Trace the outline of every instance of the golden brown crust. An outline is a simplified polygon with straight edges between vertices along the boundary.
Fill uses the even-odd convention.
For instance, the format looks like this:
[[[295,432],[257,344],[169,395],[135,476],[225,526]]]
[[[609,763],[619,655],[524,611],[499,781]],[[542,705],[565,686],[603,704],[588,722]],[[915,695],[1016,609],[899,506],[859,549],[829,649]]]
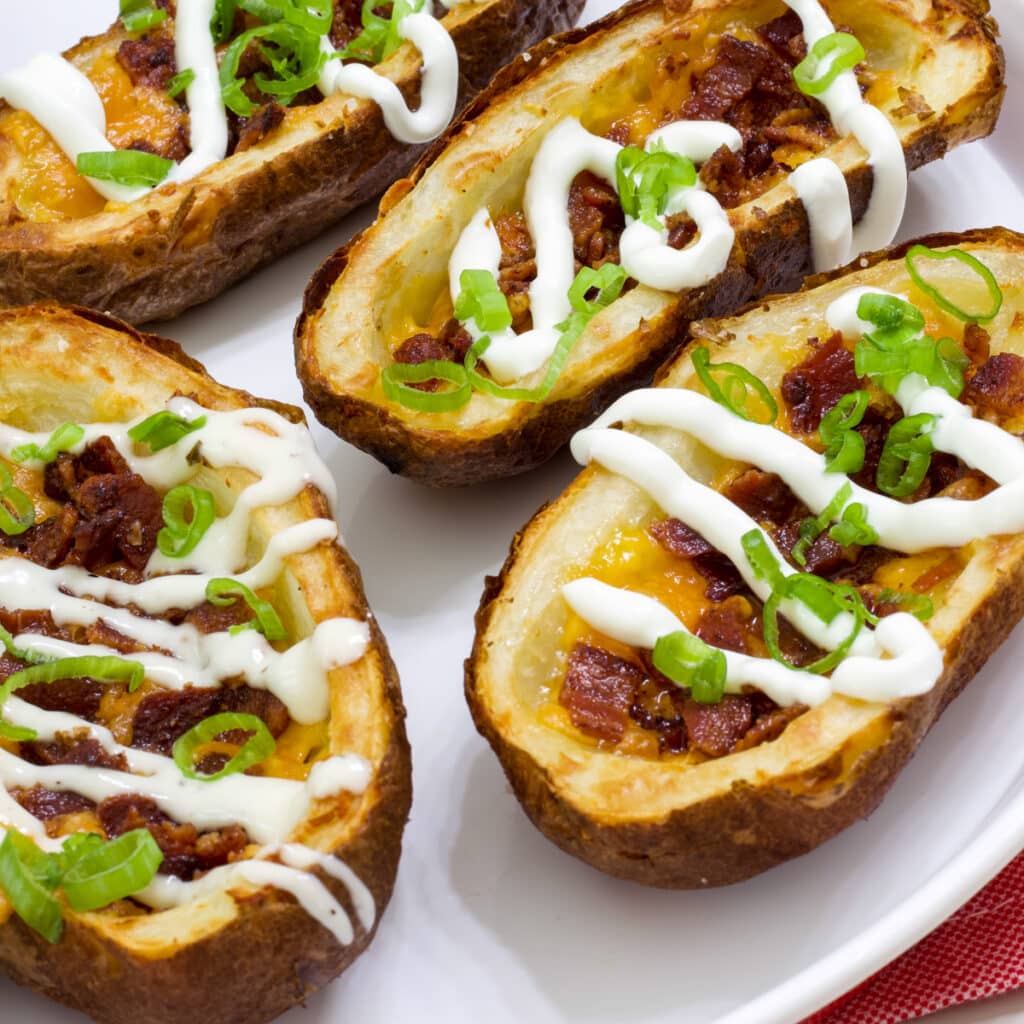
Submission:
[[[336,96],[302,110],[261,145],[226,159],[188,184],[164,188],[120,213],[104,213],[65,224],[26,223],[0,229],[0,304],[11,306],[51,299],[103,309],[137,323],[171,318],[189,307],[211,299],[247,275],[303,243],[382,191],[411,167],[423,147],[400,144],[388,132],[378,107],[367,101],[355,102],[352,113],[345,113],[346,97]],[[581,12],[582,0],[489,0],[450,12],[445,19],[460,55],[460,106],[476,94],[500,67],[538,39],[571,26]],[[388,62],[390,76],[408,96],[419,88],[419,63],[409,45]]]
[[[580,368],[573,356],[550,399],[536,404],[489,401],[485,414],[450,422],[413,415],[367,387],[369,368],[387,356],[377,333],[384,298],[368,294],[373,269],[386,274],[388,262],[399,257],[387,247],[402,244],[390,226],[430,223],[415,203],[417,186],[437,195],[440,185],[426,181],[432,174],[465,173],[456,154],[489,131],[504,159],[491,168],[476,145],[473,156],[485,174],[505,175],[509,146],[502,150],[501,119],[531,102],[540,104],[546,83],[554,83],[601,42],[662,8],[661,0],[638,0],[592,25],[546,41],[505,69],[405,178],[384,197],[378,221],[327,260],[310,282],[295,333],[296,361],[306,400],[322,423],[396,472],[433,486],[459,486],[527,471],[549,459],[579,427],[626,390],[646,381],[678,344],[691,320],[725,314],[757,296],[795,288],[811,269],[809,232],[803,206],[786,186],[778,186],[762,197],[729,213],[736,231],[736,245],[726,271],[711,284],[661,302],[653,316],[613,324],[615,355],[605,362],[590,352]],[[945,45],[970,52],[973,79],[939,115],[900,128],[910,169],[937,160],[958,144],[987,135],[995,125],[1003,95],[1004,61],[986,4],[953,0],[931,4],[930,24],[936,48]],[[864,211],[870,193],[871,175],[862,160],[844,163],[855,219]],[[373,311],[348,334],[338,326],[360,305]],[[955,34],[941,28],[950,19],[967,19]],[[476,211],[454,207],[461,225]],[[679,15],[697,4],[665,5]],[[560,93],[552,86],[547,104],[557,106]],[[888,14],[903,11],[905,3],[886,5]],[[477,394],[472,401],[484,407],[486,400]],[[914,21],[914,31],[924,31],[923,23]]]
[[[132,930],[139,921],[158,920],[161,915],[113,920],[107,914],[67,915],[63,940],[52,946],[13,915],[0,895],[0,966],[10,977],[107,1024],[191,1024],[198,1019],[236,1024],[265,1022],[304,1000],[343,971],[369,945],[391,895],[411,800],[411,765],[399,679],[384,638],[367,605],[359,569],[345,548],[329,543],[287,562],[303,589],[303,601],[315,622],[339,613],[369,622],[372,642],[360,665],[332,673],[332,738],[339,722],[366,737],[363,753],[376,768],[367,794],[353,801],[344,819],[333,818],[322,809],[300,827],[311,846],[338,855],[372,891],[378,913],[369,933],[359,926],[347,889],[321,872],[316,872],[350,914],[356,929],[355,941],[343,947],[285,893],[249,887],[235,899],[225,896],[162,933],[159,926],[147,936]],[[0,348],[20,353],[4,365],[19,367],[0,384],[0,416],[30,420],[37,415],[62,419],[61,397],[83,418],[86,408],[127,418],[177,393],[194,395],[204,406],[216,408],[266,407],[301,422],[301,410],[219,385],[172,341],[141,333],[110,316],[53,305],[0,312]],[[324,496],[309,488],[281,513],[294,520],[330,515]],[[42,393],[55,383],[59,391],[41,415],[26,395],[28,381]],[[53,337],[74,342],[63,356],[46,342]],[[33,363],[32,348],[45,349]]]
[[[544,547],[560,518],[594,505],[609,488],[601,472],[588,468],[553,505],[543,507],[514,540],[500,576],[488,578],[476,617],[476,639],[465,669],[465,694],[477,727],[496,752],[519,801],[534,824],[563,850],[610,874],[660,888],[691,888],[735,883],[806,852],[872,812],[945,707],[964,688],[1024,614],[1024,546],[1018,536],[1000,556],[975,551],[979,569],[931,626],[941,630],[946,666],[935,687],[923,696],[880,705],[834,699],[814,712],[814,721],[797,719],[777,741],[714,762],[714,775],[698,797],[688,798],[684,788],[673,789],[676,807],[668,800],[657,805],[666,812],[651,815],[640,797],[630,813],[609,804],[622,780],[576,786],[575,775],[599,776],[608,770],[584,745],[538,738],[546,727],[522,728],[514,697],[503,698],[519,683],[495,674],[493,651],[509,644],[510,629],[524,637],[550,635],[521,605],[526,587],[552,586],[553,577],[536,575],[554,555]],[[744,317],[757,316],[760,327],[777,321],[784,338],[784,309],[820,307],[816,290],[850,276],[902,265],[902,255],[918,240],[934,248],[954,245],[984,254],[1000,253],[1004,271],[1024,264],[1024,237],[1001,227],[954,234],[936,234],[861,258],[848,267],[812,278],[798,295],[768,298],[725,320],[695,324],[691,335],[729,346],[729,335],[741,331]],[[633,786],[658,795],[649,762],[634,761]],[[658,383],[678,385],[687,359],[683,353],[662,369]],[[729,357],[743,362],[742,339]],[[818,737],[838,736],[832,747]],[[591,798],[604,792],[607,807]],[[637,501],[617,494],[611,500]],[[852,704],[857,713],[846,722]]]

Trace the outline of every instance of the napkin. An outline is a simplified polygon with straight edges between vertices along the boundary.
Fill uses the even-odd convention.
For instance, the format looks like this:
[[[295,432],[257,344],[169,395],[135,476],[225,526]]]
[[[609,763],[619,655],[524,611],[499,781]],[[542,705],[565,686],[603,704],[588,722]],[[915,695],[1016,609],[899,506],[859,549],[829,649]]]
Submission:
[[[900,1024],[955,1005],[1004,993],[1024,986],[1024,852],[947,921],[911,949],[849,993],[805,1020],[804,1024]]]

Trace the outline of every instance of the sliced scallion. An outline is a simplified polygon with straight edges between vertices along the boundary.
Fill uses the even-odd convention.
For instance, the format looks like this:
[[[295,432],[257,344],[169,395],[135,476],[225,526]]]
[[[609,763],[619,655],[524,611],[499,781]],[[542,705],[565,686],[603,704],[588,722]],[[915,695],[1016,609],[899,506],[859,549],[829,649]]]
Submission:
[[[194,70],[188,68],[173,76],[169,81],[167,85],[167,93],[172,98],[176,98],[183,93],[192,85],[196,78],[196,74]]]
[[[52,944],[58,942],[64,929],[60,902],[52,895],[57,885],[41,880],[39,869],[47,855],[28,839],[10,828],[0,844],[0,886],[18,917]]]
[[[919,289],[927,295],[941,308],[960,320],[974,322],[992,320],[998,313],[1003,303],[1003,293],[992,271],[977,257],[961,249],[935,250],[920,244],[911,247],[904,258],[911,278]],[[991,303],[989,307],[974,311],[966,310],[957,305],[937,288],[926,281],[918,263],[925,260],[943,261],[953,259],[962,263],[980,278],[986,289]]]
[[[133,895],[146,887],[152,881],[164,859],[164,855],[151,833],[145,829],[138,829],[126,833],[96,848],[81,851],[62,879],[62,886],[71,907],[79,913],[96,910]]]
[[[694,700],[706,704],[720,703],[725,691],[727,664],[725,655],[721,650],[711,647],[699,638],[685,631],[677,631],[658,638],[651,657],[655,668],[678,685],[689,689]]]
[[[135,150],[115,150],[109,151],[79,153],[76,164],[78,173],[86,177],[107,181],[130,187],[154,187],[164,181],[174,165],[173,161],[156,155]]]
[[[914,493],[922,483],[929,469],[933,448],[930,433],[937,421],[937,417],[931,414],[923,413],[898,420],[889,430],[879,461],[876,478],[877,487],[884,493],[893,497],[905,497]]]
[[[693,366],[706,391],[711,398],[745,420],[765,425],[774,423],[778,415],[778,405],[767,386],[753,373],[741,365],[729,362],[711,363],[709,350],[702,346],[695,349],[692,354]],[[763,415],[759,418],[749,407],[751,393],[758,399],[763,407]],[[715,376],[723,378],[720,385]]]
[[[260,632],[270,641],[287,639],[288,634],[273,606],[268,602],[257,597],[250,588],[236,580],[228,578],[211,579],[207,585],[205,593],[207,600],[218,606],[225,607],[233,604],[240,598],[247,604],[256,617],[248,623],[231,626],[229,633],[236,634],[244,630],[254,629]]]
[[[226,712],[204,719],[177,740],[172,751],[175,763],[184,776],[190,779],[211,782],[245,770],[265,760],[273,754],[276,748],[275,740],[263,720],[251,714]],[[195,769],[195,756],[200,747],[216,739],[219,735],[235,731],[244,731],[252,734],[238,751],[218,772],[211,774],[200,774]]]
[[[154,414],[129,429],[128,436],[134,442],[148,446],[152,452],[157,452],[174,444],[182,438],[204,426],[208,419],[203,415],[192,421],[165,410]]]
[[[463,323],[474,320],[479,330],[487,332],[501,331],[512,325],[512,318],[506,298],[492,274],[485,270],[466,269],[460,273],[460,292],[454,305],[454,316]]]
[[[59,453],[70,450],[81,441],[85,433],[84,428],[77,424],[66,422],[55,429],[43,446],[33,443],[29,443],[14,448],[11,453],[12,460],[19,463],[31,460],[47,463],[52,462]]]
[[[625,213],[655,229],[661,229],[662,225],[658,218],[665,213],[670,196],[680,189],[695,186],[698,176],[693,162],[688,158],[657,148],[650,152],[636,147],[625,147],[618,153],[615,166],[617,190],[622,208]]]
[[[0,461],[0,531],[9,536],[17,536],[29,529],[35,523],[35,508],[31,498],[23,491],[14,485],[12,475],[7,465]]]
[[[820,96],[833,84],[840,74],[852,68],[865,59],[865,51],[859,40],[849,33],[834,32],[819,39],[811,48],[807,55],[793,70],[793,79],[802,93],[811,96]]]
[[[389,400],[418,411],[431,412],[447,412],[459,409],[466,405],[472,397],[472,389],[465,366],[450,361],[433,360],[417,364],[392,363],[381,371],[381,384],[385,395]],[[416,383],[423,383],[432,380],[444,380],[455,386],[451,389],[433,392],[423,391],[408,385]]]
[[[131,33],[147,31],[164,22],[167,17],[167,12],[155,6],[152,0],[120,0],[120,18],[126,30]]]
[[[173,558],[183,558],[194,550],[216,518],[214,497],[210,491],[189,485],[180,485],[167,492],[163,501],[162,512],[165,525],[157,534],[157,546],[163,555]]]

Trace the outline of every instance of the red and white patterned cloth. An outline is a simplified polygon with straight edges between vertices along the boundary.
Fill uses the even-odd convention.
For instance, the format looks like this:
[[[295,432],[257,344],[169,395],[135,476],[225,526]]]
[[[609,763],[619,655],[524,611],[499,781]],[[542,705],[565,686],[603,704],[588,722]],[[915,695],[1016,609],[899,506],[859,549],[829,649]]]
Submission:
[[[948,920],[902,956],[842,998],[805,1020],[802,1024],[900,1024],[955,1005],[1004,993],[1024,986],[1024,854],[1020,854],[1000,875]]]

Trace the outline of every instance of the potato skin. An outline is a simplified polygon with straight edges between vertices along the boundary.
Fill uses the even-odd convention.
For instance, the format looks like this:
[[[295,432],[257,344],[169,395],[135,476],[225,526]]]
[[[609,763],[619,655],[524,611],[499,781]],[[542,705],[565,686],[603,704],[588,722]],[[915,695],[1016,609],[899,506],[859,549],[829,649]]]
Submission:
[[[380,713],[389,738],[370,789],[371,805],[362,814],[357,832],[334,851],[372,891],[376,905],[374,925],[368,932],[360,926],[346,888],[323,872],[316,873],[353,918],[355,941],[343,947],[287,894],[263,888],[238,900],[238,913],[226,925],[192,942],[185,936],[142,955],[117,942],[116,936],[89,924],[91,916],[66,912],[64,936],[52,946],[14,915],[0,913],[0,968],[14,981],[84,1013],[101,1024],[192,1024],[199,1019],[234,1024],[262,1024],[308,998],[347,968],[370,945],[392,892],[412,796],[411,759],[398,674],[381,631],[366,602],[360,570],[346,550],[337,544],[326,548],[323,572],[345,593],[348,613],[363,617],[370,625],[371,639],[366,658],[382,692]],[[120,335],[119,341],[147,360],[155,377],[175,363],[184,368],[199,392],[213,387],[233,405],[267,407],[298,423],[304,420],[301,410],[220,386],[172,341],[142,333],[114,318],[85,309],[39,306],[0,314],[0,325],[11,321]],[[305,517],[331,516],[324,496],[308,488],[299,498]]]
[[[316,322],[335,291],[353,287],[346,276],[349,265],[377,247],[375,236],[395,205],[415,187],[447,148],[455,145],[492,106],[512,104],[543,73],[585,54],[589,41],[660,5],[659,0],[636,0],[598,22],[542,43],[504,70],[424,156],[407,178],[396,183],[383,199],[378,221],[326,260],[309,284],[295,331],[296,361],[306,400],[322,423],[387,466],[392,471],[433,487],[465,486],[526,472],[546,462],[583,426],[624,392],[650,381],[656,368],[678,347],[690,321],[729,313],[757,296],[796,289],[811,270],[810,236],[804,207],[793,195],[762,208],[756,199],[736,226],[736,244],[725,272],[707,286],[682,293],[656,321],[644,321],[634,331],[636,358],[628,367],[619,367],[585,380],[575,380],[571,360],[553,399],[534,404],[514,403],[477,429],[434,429],[409,421],[401,408],[361,393],[359,388],[332,376],[317,354]],[[948,116],[930,118],[915,130],[905,148],[908,170],[940,159],[956,145],[989,134],[996,123],[1004,90],[1004,62],[986,0],[950,0],[940,6],[946,14],[971,18],[958,38],[987,62],[984,83],[964,96]],[[846,173],[855,220],[862,215],[871,192],[870,169],[861,164]],[[664,4],[673,13],[686,13],[691,2]],[[361,340],[352,336],[337,343],[357,348]]]
[[[518,801],[534,825],[561,849],[607,874],[649,886],[668,889],[690,889],[737,883],[811,850],[869,814],[878,806],[897,776],[943,711],[971,680],[1024,615],[1024,559],[1002,567],[981,602],[945,644],[945,669],[933,689],[921,696],[893,702],[863,742],[835,749],[826,761],[783,777],[766,777],[760,786],[737,780],[713,796],[672,811],[663,820],[624,822],[604,818],[600,807],[583,805],[566,797],[556,777],[525,748],[509,740],[485,696],[481,674],[487,645],[495,641],[492,623],[500,602],[514,600],[509,580],[532,536],[541,534],[550,519],[559,515],[561,499],[542,508],[514,539],[500,575],[487,578],[477,614],[474,650],[465,663],[464,691],[476,727],[496,753]],[[844,268],[808,279],[801,293],[883,261],[898,259],[919,242],[933,248],[976,243],[1024,255],[1024,237],[999,227],[956,234],[935,234],[860,258]],[[771,309],[771,296],[735,313],[736,318],[755,308]],[[569,490],[584,486],[591,473],[586,469]],[[679,357],[662,368],[660,380],[673,368]],[[689,338],[699,337],[704,325],[695,324]],[[637,762],[636,773],[644,772],[643,762]]]
[[[51,299],[101,309],[135,323],[170,319],[188,308],[211,299],[251,273],[312,238],[378,194],[409,169],[423,149],[393,139],[376,104],[361,101],[357,115],[343,121],[337,109],[324,113],[325,101],[308,108],[290,131],[297,140],[281,148],[272,137],[240,163],[237,153],[189,183],[164,189],[119,213],[104,213],[65,224],[24,223],[0,229],[0,305],[15,306]],[[460,108],[487,83],[494,71],[543,36],[566,29],[578,18],[584,0],[494,0],[455,22],[451,33],[460,55]],[[407,96],[419,90],[419,67],[409,57],[396,81]],[[261,159],[258,154],[269,147],[273,155]]]

